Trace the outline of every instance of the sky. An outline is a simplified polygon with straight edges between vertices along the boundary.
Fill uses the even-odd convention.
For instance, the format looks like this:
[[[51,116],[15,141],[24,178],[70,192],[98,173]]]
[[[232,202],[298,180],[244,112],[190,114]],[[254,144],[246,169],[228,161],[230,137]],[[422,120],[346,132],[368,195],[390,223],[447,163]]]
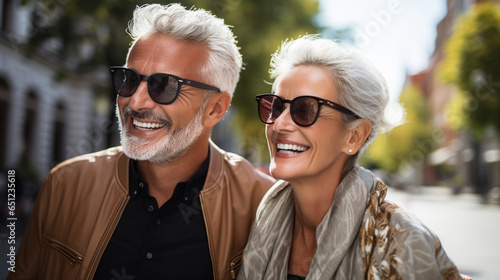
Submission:
[[[355,43],[349,47],[360,53],[374,64],[382,73],[387,81],[392,101],[397,101],[405,80],[406,74],[415,74],[425,69],[428,65],[429,59],[434,49],[434,42],[437,34],[436,27],[446,13],[446,0],[324,0],[320,0],[320,13],[317,19],[320,25],[338,29],[352,27]]]

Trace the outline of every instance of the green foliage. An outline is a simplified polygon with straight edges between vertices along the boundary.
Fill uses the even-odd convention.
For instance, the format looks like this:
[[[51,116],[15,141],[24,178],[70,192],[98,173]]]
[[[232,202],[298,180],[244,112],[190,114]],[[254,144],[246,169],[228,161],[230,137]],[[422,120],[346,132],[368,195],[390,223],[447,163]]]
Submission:
[[[470,12],[461,17],[458,21],[453,34],[448,41],[445,52],[446,57],[439,69],[440,76],[444,81],[453,85],[458,89],[458,94],[452,100],[447,109],[447,119],[450,126],[456,129],[465,128],[470,128],[480,136],[488,126],[493,126],[500,131],[500,119],[498,115],[500,107],[500,8],[489,1],[487,2],[475,5]]]
[[[460,93],[453,96],[449,102],[446,107],[445,116],[445,120],[448,125],[452,128],[456,130],[463,130],[469,128],[469,121],[468,117],[462,112],[467,108],[466,99],[466,95]]]
[[[417,165],[433,150],[435,143],[433,139],[433,131],[430,125],[431,119],[431,113],[420,91],[415,87],[410,85],[405,87],[400,97],[400,101],[406,109],[406,122],[402,125],[385,134],[380,134],[376,140],[371,144],[360,160],[360,163],[371,168],[378,168],[393,173],[400,171],[410,165],[412,166]]]
[[[236,0],[192,0],[179,2],[187,7],[203,8],[224,19],[226,23],[232,26],[243,56],[244,68],[232,102],[233,112],[238,112],[232,121],[237,133],[243,139],[242,143],[244,150],[250,150],[250,146],[255,146],[255,140],[266,147],[264,136],[256,138],[265,127],[258,121],[255,97],[257,94],[270,91],[270,86],[265,82],[270,79],[268,73],[270,56],[285,38],[294,38],[307,33],[317,33],[318,29],[313,24],[313,18],[318,12],[318,2],[314,0],[254,0],[250,1]],[[51,47],[51,55],[66,63],[60,73],[91,72],[101,65],[120,65],[124,63],[130,40],[125,30],[135,7],[146,3],[146,1],[116,0],[77,0],[73,1],[63,0],[37,0],[37,6],[41,7],[34,16],[34,30],[27,46],[27,53],[32,53],[38,50],[40,46],[54,38],[61,43]],[[90,56],[82,55],[82,48],[89,50]]]
[[[282,0],[270,1],[264,0],[244,1],[235,1],[239,5],[232,5],[233,9],[226,12],[220,16],[224,18],[228,24],[234,26],[233,30],[237,37],[243,58],[244,68],[231,105],[236,107],[237,114],[232,120],[233,125],[239,132],[245,157],[249,157],[251,153],[258,151],[263,153],[262,158],[268,158],[267,144],[264,135],[264,125],[258,119],[255,97],[257,94],[270,92],[271,88],[269,84],[270,80],[268,71],[271,54],[275,52],[283,40],[290,37],[294,38],[307,33],[316,33],[317,29],[313,26],[312,21],[313,16],[318,13],[318,1],[302,0]]]

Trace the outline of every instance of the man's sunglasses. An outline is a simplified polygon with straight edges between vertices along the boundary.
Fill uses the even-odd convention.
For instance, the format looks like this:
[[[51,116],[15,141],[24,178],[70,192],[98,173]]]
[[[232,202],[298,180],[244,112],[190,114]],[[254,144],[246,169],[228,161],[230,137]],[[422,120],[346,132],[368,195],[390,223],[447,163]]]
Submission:
[[[338,104],[325,99],[313,96],[300,96],[292,100],[287,100],[274,94],[261,94],[256,97],[258,104],[258,109],[260,120],[264,123],[272,125],[285,109],[285,104],[290,102],[290,112],[292,119],[297,125],[306,127],[315,123],[319,115],[321,105],[325,105],[340,112],[354,117],[360,120],[360,117],[350,110]]]
[[[149,76],[142,75],[132,69],[124,67],[114,66],[115,67],[110,67],[111,77],[114,90],[119,96],[126,97],[131,97],[136,91],[139,86],[141,81],[146,81],[149,94],[154,101],[160,104],[170,104],[175,101],[179,94],[182,85],[187,85],[198,88],[207,90],[211,90],[219,92],[221,91],[219,88],[199,82],[178,77],[170,74],[160,73],[153,74]]]

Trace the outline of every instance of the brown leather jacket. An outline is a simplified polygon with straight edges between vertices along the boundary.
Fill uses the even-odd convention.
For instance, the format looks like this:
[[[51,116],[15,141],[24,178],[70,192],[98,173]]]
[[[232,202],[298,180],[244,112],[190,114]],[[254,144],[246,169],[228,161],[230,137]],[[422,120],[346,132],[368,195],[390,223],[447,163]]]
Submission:
[[[128,185],[129,177],[128,170],[129,158],[123,154],[121,148],[112,148],[97,153],[81,156],[67,161],[57,166],[47,175],[41,188],[16,258],[15,272],[8,275],[7,280],[22,279],[42,279],[46,280],[69,279],[92,279],[104,251],[129,199]],[[246,160],[238,156],[221,150],[211,142],[210,163],[205,185],[200,195],[202,212],[205,220],[215,279],[228,279],[235,278],[241,264],[242,255],[259,202],[265,193],[274,182],[272,178],[259,172]]]

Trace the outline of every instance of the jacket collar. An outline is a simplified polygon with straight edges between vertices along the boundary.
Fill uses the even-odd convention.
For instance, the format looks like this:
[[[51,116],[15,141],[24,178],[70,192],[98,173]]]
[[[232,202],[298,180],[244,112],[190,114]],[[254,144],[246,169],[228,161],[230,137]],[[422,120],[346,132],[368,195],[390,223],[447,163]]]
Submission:
[[[206,178],[204,186],[202,192],[208,191],[221,179],[222,175],[222,169],[224,160],[223,155],[225,152],[218,147],[211,139],[209,139],[210,153],[210,158],[209,167]]]
[[[117,178],[116,178],[119,184],[118,184],[121,189],[122,187],[124,191],[128,193],[129,187],[129,166],[130,158],[126,155],[123,152],[123,150],[121,146],[118,148],[120,153],[116,166],[116,171],[115,173]]]

